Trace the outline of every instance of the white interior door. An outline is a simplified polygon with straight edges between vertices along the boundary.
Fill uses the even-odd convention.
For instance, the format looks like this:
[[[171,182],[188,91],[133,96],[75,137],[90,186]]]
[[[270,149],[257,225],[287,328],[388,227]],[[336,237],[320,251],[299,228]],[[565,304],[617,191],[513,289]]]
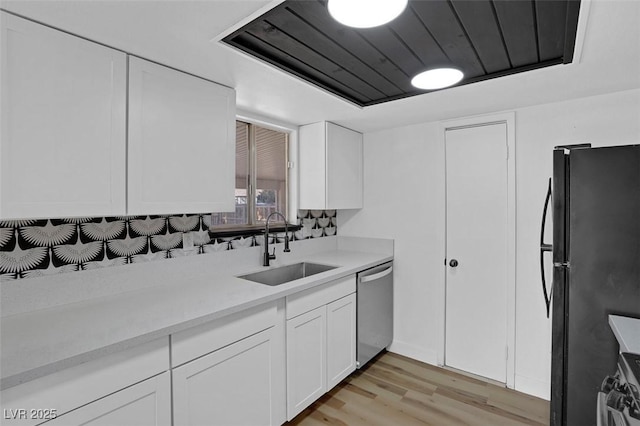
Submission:
[[[446,301],[445,364],[454,368],[506,383],[507,355],[507,190],[507,123],[485,125],[447,130],[445,136],[446,164],[446,206],[447,210],[446,239]]]

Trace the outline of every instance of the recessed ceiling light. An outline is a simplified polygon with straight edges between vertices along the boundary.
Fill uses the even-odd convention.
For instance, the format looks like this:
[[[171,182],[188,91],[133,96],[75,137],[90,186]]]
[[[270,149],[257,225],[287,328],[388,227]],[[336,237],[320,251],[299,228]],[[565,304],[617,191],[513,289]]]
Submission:
[[[328,0],[328,9],[332,17],[339,22],[350,27],[361,28],[369,28],[379,26],[391,21],[401,14],[407,5],[407,0]]]
[[[439,89],[451,86],[459,82],[463,78],[463,74],[460,70],[453,68],[437,68],[420,73],[411,80],[412,85],[417,88],[430,90]]]

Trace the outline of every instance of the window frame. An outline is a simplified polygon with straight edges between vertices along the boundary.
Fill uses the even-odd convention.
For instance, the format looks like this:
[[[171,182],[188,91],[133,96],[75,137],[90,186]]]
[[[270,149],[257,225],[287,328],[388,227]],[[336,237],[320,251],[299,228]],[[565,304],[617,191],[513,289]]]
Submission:
[[[285,172],[286,176],[285,183],[285,198],[283,215],[287,218],[287,222],[289,222],[288,206],[289,202],[289,183],[290,177],[288,172],[289,168],[289,133],[278,129],[275,129],[243,120],[235,119],[240,122],[248,125],[248,163],[247,168],[248,172],[247,181],[247,222],[246,226],[258,226],[262,224],[257,218],[257,203],[256,203],[258,187],[258,164],[256,134],[256,127],[274,131],[281,133],[285,135]],[[282,222],[279,216],[273,223]]]
[[[264,228],[265,224],[256,221],[257,162],[257,157],[255,139],[255,126],[279,132],[286,134],[286,151],[285,164],[287,176],[285,188],[286,196],[284,214],[287,218],[286,223],[291,226],[297,224],[297,207],[298,199],[297,195],[298,181],[297,171],[295,167],[297,158],[298,126],[250,114],[236,114],[236,122],[248,123],[248,145],[247,186],[247,224],[213,225],[209,231],[217,233],[225,233],[231,231],[250,231]],[[278,223],[284,225],[279,217],[280,221],[274,221],[276,228]]]

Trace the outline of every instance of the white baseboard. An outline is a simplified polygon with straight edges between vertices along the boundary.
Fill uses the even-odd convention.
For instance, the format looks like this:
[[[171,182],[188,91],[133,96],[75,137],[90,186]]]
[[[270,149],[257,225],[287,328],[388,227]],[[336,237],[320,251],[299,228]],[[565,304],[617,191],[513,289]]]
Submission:
[[[437,365],[437,356],[436,351],[426,350],[420,347],[400,341],[394,340],[388,349],[391,352],[401,355],[423,362],[433,365]]]
[[[391,352],[433,365],[438,365],[437,360],[437,353],[433,350],[429,350],[404,342],[394,340],[388,349]],[[515,390],[546,400],[550,400],[550,383],[545,381],[524,376],[515,375]]]
[[[420,347],[404,342],[394,340],[388,350],[395,353],[423,362],[433,365],[438,365],[437,360],[437,353],[433,350],[426,350]],[[550,400],[550,383],[525,376],[515,375],[515,390],[546,400]]]
[[[515,379],[515,390],[534,396],[547,400],[550,400],[550,383],[536,379],[516,374]]]

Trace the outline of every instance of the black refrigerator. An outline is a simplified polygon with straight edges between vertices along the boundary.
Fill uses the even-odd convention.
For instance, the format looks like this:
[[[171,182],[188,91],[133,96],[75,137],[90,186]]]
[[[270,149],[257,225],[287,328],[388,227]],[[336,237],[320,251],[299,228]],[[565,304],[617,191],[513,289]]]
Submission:
[[[596,409],[598,392],[603,379],[616,371],[618,348],[617,343],[608,323],[608,314],[614,314],[640,318],[640,145],[593,148],[588,145],[556,147],[553,153],[553,183],[550,187],[553,225],[553,245],[544,244],[544,211],[541,235],[541,269],[547,309],[551,308],[552,332],[551,407],[550,425],[596,425]],[[552,251],[553,277],[551,295],[547,294],[544,272],[544,251]]]

